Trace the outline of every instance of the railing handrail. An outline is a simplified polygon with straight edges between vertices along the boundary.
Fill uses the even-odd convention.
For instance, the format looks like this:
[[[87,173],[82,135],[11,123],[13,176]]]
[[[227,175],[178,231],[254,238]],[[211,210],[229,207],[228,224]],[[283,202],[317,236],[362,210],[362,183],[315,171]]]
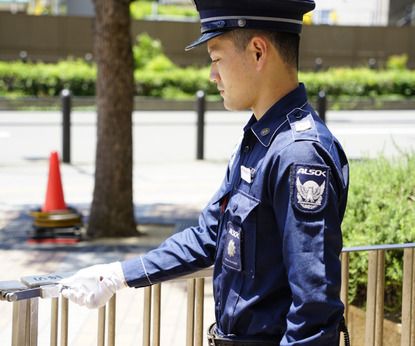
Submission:
[[[411,248],[415,248],[415,243],[405,243],[401,244],[389,244],[371,245],[363,246],[347,247],[342,249],[342,252],[349,252],[368,251],[385,250],[402,249]]]
[[[415,243],[405,243],[401,244],[390,244],[370,245],[362,246],[348,247],[344,247],[341,252],[346,253],[364,251],[390,250],[397,250],[409,248],[415,248]],[[199,278],[206,278],[212,276],[213,272],[213,266],[212,266],[193,273],[189,274],[170,280],[170,281],[186,279]]]
[[[411,248],[415,248],[415,243],[405,243],[401,244],[390,244],[370,245],[364,246],[346,247],[342,249],[342,253],[346,253],[364,251],[390,250],[397,250]],[[198,271],[175,278],[167,281],[185,280],[188,279],[207,278],[212,276],[213,272],[213,266],[205,268]],[[27,287],[28,290],[34,290],[36,286]],[[40,286],[46,285],[50,285],[53,283],[49,281]],[[5,297],[0,297],[0,301],[1,300],[8,300],[3,298]],[[59,273],[65,277],[66,277],[65,273]],[[17,291],[25,291],[21,289]],[[44,276],[51,276],[48,274]],[[34,297],[28,297],[29,299]]]

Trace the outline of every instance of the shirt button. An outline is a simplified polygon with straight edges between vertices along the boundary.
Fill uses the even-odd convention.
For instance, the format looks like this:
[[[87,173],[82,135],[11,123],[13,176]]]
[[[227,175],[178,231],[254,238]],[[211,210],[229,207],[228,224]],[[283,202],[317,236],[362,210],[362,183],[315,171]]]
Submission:
[[[261,133],[260,131],[261,136],[265,136],[269,134],[270,133],[270,129],[269,128],[265,128],[261,130]]]
[[[248,145],[247,144],[244,148],[244,152],[246,153],[250,150],[250,146]]]

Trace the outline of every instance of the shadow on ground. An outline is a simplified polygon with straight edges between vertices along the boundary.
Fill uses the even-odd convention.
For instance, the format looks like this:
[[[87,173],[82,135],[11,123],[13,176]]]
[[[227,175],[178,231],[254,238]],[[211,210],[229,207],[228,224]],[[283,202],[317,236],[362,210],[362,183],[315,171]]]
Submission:
[[[33,228],[33,219],[30,215],[30,211],[36,209],[32,206],[23,206],[10,210],[0,210],[0,250],[53,251],[90,252],[99,252],[103,253],[114,252],[122,252],[126,253],[135,252],[145,252],[155,247],[172,234],[188,227],[197,225],[199,210],[189,206],[173,204],[143,204],[135,206],[135,214],[138,225],[138,229],[141,235],[133,238],[109,238],[89,240],[84,240],[73,245],[55,244],[33,244],[28,242]],[[83,215],[83,221],[85,225],[88,221],[89,205],[71,205]]]

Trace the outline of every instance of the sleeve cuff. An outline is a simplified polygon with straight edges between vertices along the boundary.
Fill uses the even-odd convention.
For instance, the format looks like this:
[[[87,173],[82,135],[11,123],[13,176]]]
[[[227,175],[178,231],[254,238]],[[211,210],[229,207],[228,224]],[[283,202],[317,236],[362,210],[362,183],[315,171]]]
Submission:
[[[126,282],[129,287],[145,287],[153,284],[151,281],[145,268],[145,265],[142,258],[144,257],[140,256],[135,258],[121,262],[122,268]]]

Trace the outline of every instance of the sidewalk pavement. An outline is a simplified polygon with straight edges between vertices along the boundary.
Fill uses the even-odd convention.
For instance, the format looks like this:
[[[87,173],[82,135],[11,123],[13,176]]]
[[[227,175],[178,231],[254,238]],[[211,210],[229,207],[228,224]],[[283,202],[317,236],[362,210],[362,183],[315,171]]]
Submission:
[[[140,231],[144,233],[142,237],[123,239],[103,239],[81,242],[75,245],[40,244],[36,245],[27,243],[28,232],[32,226],[32,218],[28,215],[29,211],[41,207],[45,199],[48,171],[48,161],[43,160],[4,166],[0,166],[0,280],[14,280],[27,275],[37,275],[58,272],[73,271],[86,266],[130,258],[146,252],[155,247],[168,236],[186,226],[196,224],[199,213],[217,189],[225,173],[226,162],[218,161],[187,161],[176,163],[140,163],[135,165],[134,178],[134,190],[135,212]],[[179,281],[162,285],[162,336],[161,345],[183,345],[185,341],[186,311],[186,281]],[[142,332],[142,308],[143,290],[128,289],[120,292],[117,301],[117,345],[133,345],[141,344]],[[66,203],[82,212],[86,221],[92,197],[94,175],[94,168],[89,165],[69,165],[61,164],[61,173]],[[95,345],[97,337],[95,331],[97,320],[97,312],[70,304],[69,345]],[[48,345],[50,329],[50,300],[41,300],[39,308],[39,345]],[[0,337],[2,346],[11,344],[11,304],[0,302]],[[210,279],[205,286],[205,327],[214,320],[214,307]]]

